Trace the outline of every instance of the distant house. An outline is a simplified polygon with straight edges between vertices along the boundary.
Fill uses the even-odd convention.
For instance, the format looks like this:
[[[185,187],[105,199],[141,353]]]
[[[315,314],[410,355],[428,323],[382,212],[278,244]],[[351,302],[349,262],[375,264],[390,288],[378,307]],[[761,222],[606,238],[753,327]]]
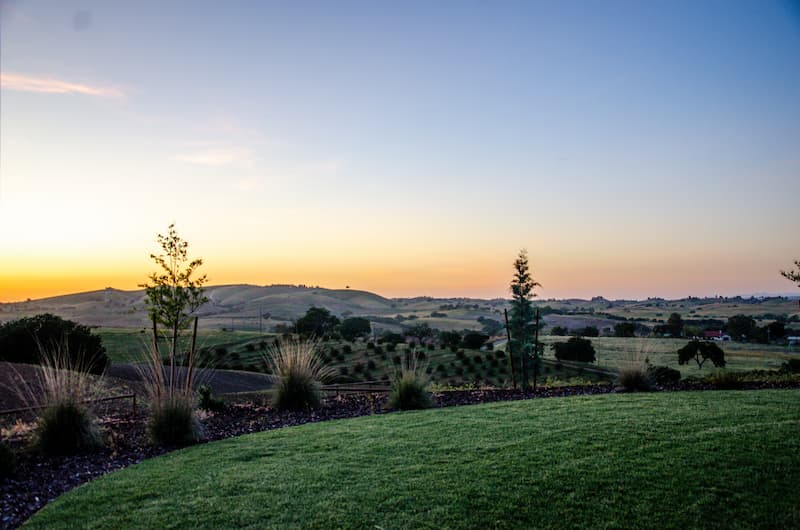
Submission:
[[[727,335],[722,331],[716,330],[708,330],[704,332],[703,337],[705,340],[724,341],[731,341],[731,336]]]
[[[789,336],[785,338],[788,342],[788,345],[791,346],[799,345],[800,343],[800,336]]]

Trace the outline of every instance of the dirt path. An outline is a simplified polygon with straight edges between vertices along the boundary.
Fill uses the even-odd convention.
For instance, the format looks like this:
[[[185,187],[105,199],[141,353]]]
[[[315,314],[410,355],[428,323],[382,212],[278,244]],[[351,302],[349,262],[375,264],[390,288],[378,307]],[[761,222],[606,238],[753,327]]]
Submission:
[[[242,392],[254,392],[268,389],[272,387],[272,381],[267,375],[253,372],[228,370],[204,369],[199,371],[196,381],[210,386],[214,394],[228,394]],[[135,364],[121,363],[119,364],[112,364],[107,373],[109,376],[129,381],[141,381],[141,376]],[[186,369],[178,366],[178,376],[182,377]]]

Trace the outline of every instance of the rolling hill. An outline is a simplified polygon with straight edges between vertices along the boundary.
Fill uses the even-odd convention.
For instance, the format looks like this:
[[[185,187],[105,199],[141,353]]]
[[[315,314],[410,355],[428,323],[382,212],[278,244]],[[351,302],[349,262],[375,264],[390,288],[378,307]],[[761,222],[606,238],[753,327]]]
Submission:
[[[507,301],[503,299],[438,298],[426,297],[391,299],[366,291],[289,285],[260,286],[244,284],[210,286],[205,290],[210,301],[199,310],[200,327],[207,329],[229,329],[259,331],[268,331],[277,324],[289,323],[301,316],[312,306],[323,307],[340,317],[355,316],[369,317],[380,329],[396,331],[403,325],[426,323],[435,328],[444,330],[481,329],[483,319],[502,320]],[[622,319],[634,320],[651,325],[666,320],[671,312],[677,312],[685,319],[713,319],[724,320],[735,314],[746,314],[760,321],[770,321],[781,315],[790,318],[798,314],[797,299],[777,296],[764,298],[693,298],[667,300],[656,298],[644,300],[609,300],[599,297],[588,300],[536,300],[536,305],[548,309],[543,312],[546,329],[561,325],[573,329],[585,326],[595,326],[601,330],[611,328]],[[45,312],[49,312],[91,326],[123,328],[142,328],[148,326],[144,290],[126,291],[109,288],[100,290],[12,303],[0,303],[0,322]]]

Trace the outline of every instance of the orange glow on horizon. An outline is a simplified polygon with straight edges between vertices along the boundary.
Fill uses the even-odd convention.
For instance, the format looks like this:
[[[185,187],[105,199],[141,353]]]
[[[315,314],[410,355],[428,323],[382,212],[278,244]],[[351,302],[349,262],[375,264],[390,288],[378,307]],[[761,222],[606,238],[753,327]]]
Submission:
[[[508,287],[513,272],[510,258],[491,256],[478,261],[434,259],[386,261],[356,264],[352,259],[324,260],[320,257],[295,264],[283,261],[261,262],[212,259],[216,266],[205,265],[199,270],[208,276],[209,286],[246,283],[255,285],[300,284],[335,289],[350,288],[398,298],[420,296],[490,298],[509,297]],[[780,277],[771,265],[757,262],[745,263],[735,271],[718,271],[713,261],[696,260],[685,263],[654,263],[630,261],[624,268],[610,261],[590,263],[574,260],[538,259],[531,255],[532,276],[544,286],[536,291],[539,298],[626,298],[705,296],[747,294],[740,289],[742,275],[762,279],[763,292],[792,292],[792,286]],[[81,267],[77,261],[59,264],[59,275],[47,274],[47,262],[37,262],[39,266],[0,272],[0,302],[13,302],[109,288],[136,290],[154,268],[149,260],[138,260],[126,267],[119,263]]]

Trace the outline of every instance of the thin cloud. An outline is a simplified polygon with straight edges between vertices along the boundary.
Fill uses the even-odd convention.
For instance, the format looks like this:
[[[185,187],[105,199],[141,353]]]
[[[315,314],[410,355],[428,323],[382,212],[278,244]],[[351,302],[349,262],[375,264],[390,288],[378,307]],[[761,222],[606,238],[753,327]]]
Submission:
[[[100,86],[71,82],[53,78],[41,77],[15,73],[0,73],[0,86],[4,89],[27,92],[51,94],[76,94],[109,98],[119,98],[124,97],[123,91],[117,88],[106,86]]]
[[[247,148],[233,147],[228,148],[213,148],[175,156],[173,159],[185,163],[208,166],[230,166],[251,167],[253,164],[253,154],[251,150]]]

